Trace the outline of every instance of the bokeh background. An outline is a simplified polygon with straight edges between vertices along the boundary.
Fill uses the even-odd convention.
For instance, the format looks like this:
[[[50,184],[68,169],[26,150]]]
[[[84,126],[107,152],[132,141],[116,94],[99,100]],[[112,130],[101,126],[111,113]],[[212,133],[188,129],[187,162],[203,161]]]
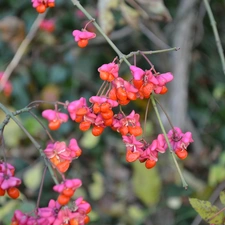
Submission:
[[[82,195],[92,204],[91,224],[112,225],[189,225],[207,224],[198,218],[196,213],[189,204],[188,197],[195,197],[205,200],[209,199],[216,204],[221,190],[225,189],[225,100],[225,79],[209,19],[202,0],[173,0],[169,1],[155,0],[109,0],[87,1],[79,1],[99,23],[112,40],[124,54],[139,50],[157,50],[180,46],[180,51],[150,55],[149,58],[158,72],[172,71],[175,79],[169,86],[169,93],[159,99],[170,117],[174,126],[180,126],[183,131],[191,131],[195,142],[188,147],[189,157],[179,164],[189,185],[188,191],[183,189],[178,174],[168,152],[160,157],[156,168],[148,170],[140,163],[128,164],[125,159],[125,147],[119,134],[107,129],[101,137],[93,137],[91,132],[82,133],[76,124],[71,121],[52,134],[56,140],[67,141],[71,138],[76,138],[83,151],[82,156],[73,162],[72,166],[67,174],[69,178],[77,177],[82,179],[84,185],[77,191],[76,196]],[[91,23],[87,29],[97,33],[97,38],[90,41],[87,48],[79,49],[73,39],[72,31],[84,27],[88,20],[69,0],[56,0],[56,7],[49,10],[45,17],[48,22],[41,26],[36,33],[31,43],[24,53],[18,65],[12,73],[9,80],[12,84],[12,93],[6,96],[1,92],[0,101],[12,111],[23,108],[33,100],[58,101],[74,101],[82,96],[87,98],[96,94],[101,84],[97,70],[102,64],[110,62],[117,56]],[[10,122],[4,132],[8,162],[15,164],[17,171],[16,175],[23,179],[20,200],[12,200],[7,197],[0,197],[0,224],[8,225],[14,210],[18,209],[28,212],[35,208],[40,181],[44,166],[38,152],[25,135],[14,123]],[[14,56],[19,46],[29,31],[38,14],[32,6],[30,0],[0,0],[0,71],[4,71]],[[48,137],[38,122],[27,112],[18,117],[27,129],[44,149],[48,141]],[[225,30],[224,21],[225,3],[221,0],[212,0],[210,2],[217,24],[223,47],[225,47]],[[49,174],[46,175],[40,206],[45,207],[51,197],[55,199],[58,195],[52,191],[53,182]],[[149,142],[161,132],[151,106],[147,123],[147,135]],[[123,108],[128,115],[132,109],[140,113],[143,120],[147,101],[136,101]],[[137,56],[137,65],[145,70],[150,67],[143,57]],[[42,103],[34,112],[46,124],[40,116],[43,110],[53,106]],[[129,68],[122,63],[120,75],[125,78],[130,76]],[[164,125],[169,128],[165,115],[161,111]],[[0,120],[4,121],[5,115],[0,111]]]

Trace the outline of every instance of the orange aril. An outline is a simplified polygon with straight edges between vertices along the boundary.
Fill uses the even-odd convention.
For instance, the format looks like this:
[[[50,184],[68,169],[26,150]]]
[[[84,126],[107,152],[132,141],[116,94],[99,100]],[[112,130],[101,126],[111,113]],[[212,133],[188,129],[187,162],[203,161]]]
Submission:
[[[116,78],[112,75],[114,74],[109,73],[109,75],[107,81],[110,82],[114,80]]]
[[[100,112],[100,104],[98,103],[94,103],[93,108],[93,112],[96,114]]]
[[[60,162],[60,160],[55,156],[51,158],[50,159],[51,163],[55,165],[56,167]]]
[[[55,120],[50,122],[49,122],[48,126],[50,130],[55,130],[59,129],[59,128],[61,124],[59,120]]]
[[[69,225],[79,225],[79,224],[76,218],[74,218],[69,221]]]
[[[126,100],[127,98],[127,94],[125,89],[121,87],[119,87],[116,91],[116,95],[119,100]]]
[[[61,173],[65,173],[68,169],[70,165],[70,161],[69,160],[65,160],[65,161],[58,163],[56,166],[59,172],[60,171]]]
[[[133,126],[135,127],[129,126],[128,129],[130,134],[135,135],[133,136],[138,136],[142,134],[142,128],[138,126]]]
[[[75,121],[75,122],[79,123],[83,121],[83,116],[76,116]]]
[[[133,82],[134,86],[138,89],[140,89],[143,84],[144,84],[143,80],[133,80]]]
[[[88,44],[88,40],[86,39],[82,39],[78,41],[78,46],[81,48],[85,48]]]
[[[51,7],[55,7],[55,3],[53,2],[48,2],[48,7],[53,8]]]
[[[137,98],[136,93],[131,92],[127,92],[127,98],[131,100],[136,100]]]
[[[138,151],[134,152],[130,151],[132,150],[127,150],[126,157],[127,162],[133,162],[137,160],[139,158],[140,154]]]
[[[107,126],[111,126],[113,122],[113,118],[108,119],[104,120],[104,125]]]
[[[147,159],[145,162],[145,166],[147,169],[151,169],[152,168],[156,165],[156,161],[155,160]]]
[[[9,187],[11,188],[7,189],[7,192],[10,197],[14,199],[17,199],[18,198],[20,194],[19,190],[15,187]]]
[[[110,103],[106,102],[102,103],[100,107],[100,111],[103,112],[103,113],[108,111],[108,109],[109,111],[111,107]]]
[[[44,13],[46,10],[46,6],[44,4],[40,4],[42,5],[38,5],[36,8],[36,11],[39,13]]]
[[[14,221],[9,224],[11,225],[19,225],[18,221]]]
[[[117,88],[112,88],[109,93],[109,98],[113,100],[117,100],[116,89]]]
[[[141,89],[142,89],[143,94],[145,98],[149,98],[149,97],[153,90],[153,84],[152,83],[148,83],[144,85],[143,85]]]
[[[67,188],[63,190],[62,193],[64,195],[68,197],[72,197],[75,191],[71,188]]]
[[[109,73],[105,71],[101,71],[100,74],[100,78],[105,81],[108,80],[109,76]]]
[[[0,190],[0,196],[4,196],[5,194],[5,189],[4,191],[1,187]]]
[[[65,194],[60,194],[57,199],[58,203],[61,205],[65,205],[70,201],[70,197],[63,195]]]
[[[163,86],[161,92],[158,94],[164,94],[168,92],[168,88],[165,86]]]
[[[82,150],[81,149],[77,149],[79,150],[76,150],[76,157],[78,157],[82,154]]]
[[[178,157],[179,158],[183,160],[186,158],[187,158],[188,154],[188,152],[184,149],[176,149],[176,151],[175,152]]]
[[[86,115],[88,111],[87,108],[79,108],[76,112],[77,117],[78,116],[82,116]]]
[[[124,100],[120,100],[118,101],[120,105],[126,105],[131,101],[128,99]]]
[[[112,110],[109,109],[108,111],[103,113],[103,111],[101,114],[103,119],[106,120],[112,118],[114,114]]]
[[[90,220],[89,216],[86,215],[84,219],[84,223],[86,224],[90,222]]]
[[[121,132],[121,135],[125,136],[123,135],[127,135],[128,131],[128,127],[126,126],[122,126],[119,130],[120,134]]]
[[[79,129],[82,131],[86,131],[90,128],[91,124],[92,123],[88,121],[84,121],[79,124]]]
[[[96,126],[94,126],[92,130],[92,134],[95,136],[97,136],[101,135],[104,130],[104,127]]]

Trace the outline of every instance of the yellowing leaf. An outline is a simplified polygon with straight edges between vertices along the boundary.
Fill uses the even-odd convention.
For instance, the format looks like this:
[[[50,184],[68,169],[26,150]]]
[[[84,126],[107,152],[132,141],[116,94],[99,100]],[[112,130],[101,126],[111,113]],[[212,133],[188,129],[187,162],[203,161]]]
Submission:
[[[98,16],[99,23],[101,27],[106,34],[109,34],[113,29],[115,25],[115,20],[113,14],[111,10],[117,8],[119,3],[119,0],[99,0],[98,3],[98,8],[99,18]]]
[[[89,131],[86,131],[80,141],[80,145],[85,148],[89,149],[93,148],[98,144],[100,140],[100,136],[94,136],[91,131],[92,130],[87,130]]]
[[[132,183],[134,192],[139,199],[148,206],[150,205],[154,205],[158,203],[160,195],[161,187],[162,186],[160,176],[156,168],[150,169],[151,170],[146,169],[144,165],[139,162],[134,162],[136,163],[132,163],[134,169],[134,173]]]
[[[149,13],[151,19],[159,20],[161,21],[163,20],[169,22],[167,21],[171,21],[172,18],[168,10],[164,4],[163,0],[135,0],[139,3],[140,3],[141,8],[142,8],[148,13]]]
[[[225,191],[221,191],[223,192],[220,192],[220,200],[223,205],[225,205]]]
[[[218,208],[210,203],[209,201],[205,201],[194,198],[189,198],[190,203],[194,209],[198,212],[201,217],[208,222],[217,225],[223,224],[224,220],[224,216],[223,212],[215,216],[215,214],[219,212],[219,208]]]
[[[96,200],[100,199],[103,195],[105,191],[104,184],[103,176],[98,172],[94,172],[93,175],[93,179],[94,181],[89,187],[90,194],[92,199],[95,200]]]
[[[38,189],[40,184],[43,172],[43,169],[44,167],[42,162],[39,162],[37,163],[31,167],[28,168],[25,172],[23,177],[23,181],[26,187],[30,189],[34,190]]]
[[[132,8],[126,4],[122,1],[120,5],[120,9],[124,18],[129,25],[134,28],[137,29],[138,27],[139,14],[138,11]]]

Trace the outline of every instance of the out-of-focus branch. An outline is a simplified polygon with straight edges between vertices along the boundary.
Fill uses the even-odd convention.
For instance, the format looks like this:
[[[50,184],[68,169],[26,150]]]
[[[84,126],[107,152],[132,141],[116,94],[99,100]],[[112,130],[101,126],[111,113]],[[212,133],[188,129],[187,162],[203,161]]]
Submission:
[[[220,58],[222,65],[224,76],[225,74],[225,60],[223,52],[223,50],[220,38],[218,32],[216,25],[216,20],[215,22],[214,16],[210,7],[208,0],[204,0],[204,2],[207,12],[208,13],[211,24],[213,31],[216,43]]]
[[[29,32],[25,38],[20,45],[17,51],[12,60],[9,64],[4,72],[3,76],[0,83],[0,92],[2,91],[5,85],[13,71],[16,67],[20,61],[26,50],[28,46],[34,37],[38,29],[41,22],[44,18],[46,14],[47,13],[42,13],[44,14],[39,14],[35,20]]]
[[[187,1],[183,0],[180,3],[178,10],[178,14],[176,18],[175,17],[176,28],[173,33],[174,37],[174,42],[176,45],[182,47],[180,51],[176,52],[173,57],[173,73],[175,78],[173,83],[171,83],[170,88],[170,100],[169,104],[171,113],[169,114],[172,115],[171,119],[174,123],[174,125],[178,126],[186,130],[187,115],[188,95],[189,66],[191,62],[193,42],[194,30],[193,28],[196,22],[197,15],[195,5],[199,0],[191,0]],[[187,9],[189,9],[189,13],[186,14]]]
[[[141,22],[139,25],[141,32],[150,40],[157,46],[158,46],[162,49],[168,48],[172,48],[170,46],[163,41],[158,37],[147,27]]]

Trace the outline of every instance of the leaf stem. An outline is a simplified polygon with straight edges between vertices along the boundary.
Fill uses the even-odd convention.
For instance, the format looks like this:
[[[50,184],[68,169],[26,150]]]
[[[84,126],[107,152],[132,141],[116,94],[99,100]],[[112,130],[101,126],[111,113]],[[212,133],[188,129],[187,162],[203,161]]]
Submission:
[[[144,139],[145,138],[146,128],[147,119],[148,113],[150,103],[150,99],[149,97],[147,104],[145,112],[144,124],[143,131],[142,139]]]
[[[44,180],[46,175],[47,167],[46,165],[44,168],[44,170],[42,176],[41,183],[39,189],[38,197],[36,205],[36,211],[38,211],[39,206],[42,192],[43,188]]]
[[[120,59],[123,59],[129,66],[130,64],[126,58],[125,59],[124,55],[108,37],[104,32],[102,29],[95,20],[86,10],[80,3],[78,0],[71,0],[74,5],[84,13],[89,20],[93,21],[93,24],[96,28],[106,40],[108,43],[117,54],[118,55]]]
[[[169,150],[171,154],[176,167],[182,181],[182,184],[185,189],[187,189],[188,185],[185,180],[183,176],[177,161],[175,157],[174,151],[173,151],[169,141],[164,127],[161,120],[156,104],[155,100],[152,94],[151,96],[151,101],[154,109],[160,126],[166,140]]]
[[[124,55],[122,59],[120,59],[120,64],[124,59],[125,57],[126,59],[131,57],[136,56],[141,54],[148,55],[161,53],[173,51],[177,51],[181,49],[178,47],[174,47],[172,48],[167,49],[152,51],[139,51],[141,50],[130,52],[128,55]]]
[[[211,217],[208,219],[207,218],[207,222],[209,222],[222,212],[225,211],[225,207],[223,208],[216,213]]]

